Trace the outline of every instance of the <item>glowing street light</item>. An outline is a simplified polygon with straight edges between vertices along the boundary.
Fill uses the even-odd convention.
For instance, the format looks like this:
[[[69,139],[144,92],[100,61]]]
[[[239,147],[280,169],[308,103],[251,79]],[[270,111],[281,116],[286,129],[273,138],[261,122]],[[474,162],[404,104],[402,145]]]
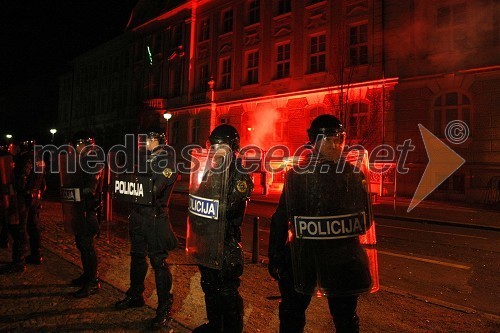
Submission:
[[[53,144],[54,140],[54,136],[57,131],[56,129],[50,129],[50,133],[52,134],[52,139],[51,141]]]
[[[172,114],[167,111],[165,111],[163,115],[163,116],[166,121],[166,142],[168,145],[168,140],[169,136],[168,131],[168,120],[172,118]]]
[[[13,136],[11,134],[7,134],[6,137],[8,139],[12,139]]]

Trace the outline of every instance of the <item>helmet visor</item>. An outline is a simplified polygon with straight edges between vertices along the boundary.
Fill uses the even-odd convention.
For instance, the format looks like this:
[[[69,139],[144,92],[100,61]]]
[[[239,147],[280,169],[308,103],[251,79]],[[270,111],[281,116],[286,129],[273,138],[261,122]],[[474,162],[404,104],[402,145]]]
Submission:
[[[326,159],[331,161],[338,162],[341,156],[344,147],[345,141],[345,132],[341,132],[326,136],[324,135],[319,135],[315,144],[316,148],[321,156]]]

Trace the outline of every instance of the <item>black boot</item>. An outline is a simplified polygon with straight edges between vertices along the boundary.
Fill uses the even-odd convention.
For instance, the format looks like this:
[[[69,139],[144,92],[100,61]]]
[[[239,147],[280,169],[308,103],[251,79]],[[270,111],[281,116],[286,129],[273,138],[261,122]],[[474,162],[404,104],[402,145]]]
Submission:
[[[164,327],[168,327],[170,324],[172,320],[170,313],[170,307],[159,313],[152,319],[151,324],[150,326],[151,330],[158,330]]]
[[[151,330],[157,330],[163,327],[167,327],[171,321],[170,311],[173,303],[173,296],[170,292],[172,285],[172,276],[169,270],[165,257],[159,256],[151,257],[151,262],[154,269],[156,286],[158,298],[158,307],[156,313],[156,317],[151,321]]]
[[[158,299],[159,303],[158,307],[156,311],[157,315],[153,319],[151,323],[151,330],[157,330],[168,326],[172,320],[170,311],[173,304],[173,295],[169,293],[163,294],[158,293]]]
[[[77,278],[71,280],[70,285],[74,286],[78,286],[81,287],[86,283],[88,279],[86,275],[84,273]]]
[[[140,307],[144,306],[146,304],[142,295],[138,296],[131,296],[127,295],[124,299],[115,303],[115,308],[118,310],[124,310],[129,308]]]
[[[76,298],[85,298],[99,292],[101,286],[100,285],[99,279],[94,279],[90,281],[89,281],[84,284],[82,288],[72,294]]]

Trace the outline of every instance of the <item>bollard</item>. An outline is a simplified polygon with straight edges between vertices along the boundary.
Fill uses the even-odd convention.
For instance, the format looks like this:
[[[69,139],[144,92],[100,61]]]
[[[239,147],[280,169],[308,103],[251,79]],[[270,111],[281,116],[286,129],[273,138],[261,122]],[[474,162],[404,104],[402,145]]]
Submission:
[[[253,234],[252,255],[252,263],[258,263],[259,259],[259,217],[254,217],[253,222]]]

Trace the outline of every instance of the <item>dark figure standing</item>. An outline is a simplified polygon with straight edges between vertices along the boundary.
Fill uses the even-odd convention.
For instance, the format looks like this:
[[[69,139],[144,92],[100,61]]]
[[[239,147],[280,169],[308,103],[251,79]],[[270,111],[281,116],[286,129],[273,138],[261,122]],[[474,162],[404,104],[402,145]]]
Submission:
[[[13,163],[11,154],[8,151],[8,145],[2,145],[0,148],[0,175],[3,179],[0,181],[1,189],[1,195],[2,199],[0,203],[0,248],[8,248],[8,225],[7,210],[9,193],[13,188],[13,184],[9,184],[7,177],[7,172],[12,172],[12,170],[6,170],[9,169],[13,169]]]
[[[79,131],[73,137],[72,143],[75,149],[76,158],[72,159],[69,155],[70,160],[76,161],[76,169],[74,173],[63,170],[64,162],[60,162],[61,170],[61,189],[63,197],[63,210],[66,229],[74,234],[76,246],[80,252],[83,271],[81,276],[71,281],[72,285],[81,287],[72,295],[77,298],[84,298],[97,293],[100,288],[98,276],[98,259],[95,244],[95,239],[99,229],[96,211],[100,205],[99,201],[103,174],[103,165],[97,165],[93,163],[87,163],[92,160],[91,153],[95,147],[94,137],[89,131]],[[78,189],[79,194],[70,191],[74,189]]]
[[[313,154],[302,164],[288,171],[286,175],[285,184],[277,209],[272,217],[269,244],[269,273],[278,281],[282,299],[279,306],[280,333],[303,332],[305,325],[305,313],[313,295],[319,292],[326,296],[337,333],[353,333],[359,331],[359,319],[356,313],[358,294],[370,291],[372,282],[370,274],[368,258],[358,238],[371,226],[369,202],[363,174],[355,172],[353,167],[347,162],[343,168],[337,168],[344,145],[345,135],[342,125],[336,117],[329,115],[322,115],[314,119],[308,132],[309,140],[314,143]]]
[[[41,199],[42,195],[45,190],[45,166],[43,161],[34,149],[35,143],[34,139],[21,142],[21,151],[16,161],[15,173],[17,196],[20,224],[24,224],[29,238],[30,254],[25,258],[28,264],[40,265],[43,260],[40,250],[40,238],[39,215],[41,205]]]
[[[20,156],[21,146],[19,141],[14,141],[9,146],[8,151],[11,157],[5,156],[2,171],[2,176],[4,185],[2,191],[5,197],[3,205],[3,213],[4,217],[7,222],[7,229],[12,239],[12,263],[6,265],[1,268],[1,273],[20,273],[25,271],[26,267],[25,261],[27,240],[26,227],[27,217],[19,208],[19,201],[24,199],[21,168]]]
[[[146,133],[147,167],[146,174],[141,174],[153,180],[153,206],[147,205],[134,204],[129,219],[129,229],[131,245],[130,286],[124,299],[116,303],[116,308],[121,310],[133,307],[139,307],[144,305],[143,293],[145,289],[144,283],[148,268],[146,256],[148,256],[155,273],[156,288],[158,299],[158,305],[155,318],[151,321],[151,329],[158,329],[168,326],[171,320],[170,313],[173,302],[173,295],[171,294],[172,278],[167,262],[168,251],[177,247],[177,241],[171,226],[167,207],[177,176],[172,156],[168,156],[163,147],[165,143],[165,136],[160,128],[149,128]]]
[[[194,254],[198,256],[199,267],[201,275],[201,285],[205,295],[206,312],[209,322],[197,327],[193,332],[217,332],[235,333],[243,331],[243,300],[238,291],[244,263],[241,245],[241,229],[247,202],[253,189],[253,183],[247,172],[243,171],[241,160],[235,157],[239,149],[239,134],[233,126],[223,124],[215,128],[209,136],[209,160],[217,165],[216,169],[221,167],[227,171],[226,177],[222,171],[205,170],[199,187],[193,194],[190,187],[190,230],[193,241],[189,246]],[[209,212],[196,211],[202,202],[213,203],[213,198],[218,198],[219,207],[224,210],[217,213],[218,221],[212,219]],[[205,258],[200,257],[202,252],[209,253],[217,248],[222,249],[220,261],[210,262],[216,253],[212,253]],[[217,224],[221,225],[220,231],[208,230]],[[218,154],[226,149],[228,153]],[[226,159],[226,164],[218,162]],[[217,239],[219,233],[222,237]]]

